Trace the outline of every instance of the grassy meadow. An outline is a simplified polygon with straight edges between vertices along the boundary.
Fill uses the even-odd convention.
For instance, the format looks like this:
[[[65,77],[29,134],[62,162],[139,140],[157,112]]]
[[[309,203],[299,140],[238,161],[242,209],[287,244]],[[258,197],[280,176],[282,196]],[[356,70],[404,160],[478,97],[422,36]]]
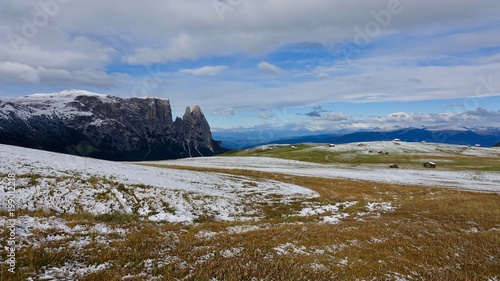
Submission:
[[[450,189],[377,183],[344,179],[330,179],[237,169],[201,168],[149,164],[159,169],[189,170],[249,177],[254,183],[266,179],[307,187],[317,192],[319,197],[283,202],[271,199],[245,206],[262,210],[261,215],[252,221],[219,221],[210,216],[200,217],[192,224],[180,223],[153,222],[138,214],[119,214],[92,215],[87,213],[61,214],[51,212],[19,210],[17,218],[33,218],[47,222],[48,226],[33,232],[16,252],[16,274],[11,274],[4,263],[0,271],[0,280],[50,280],[51,275],[55,279],[80,280],[498,280],[500,276],[500,193],[473,192]],[[402,158],[392,154],[362,155],[346,161],[348,152],[331,153],[325,150],[312,150],[310,145],[300,145],[295,149],[286,146],[275,150],[233,152],[228,155],[251,156],[268,156],[320,163],[379,164],[397,162],[412,166],[418,157]],[[477,157],[470,161],[461,156],[442,156],[455,162],[445,169],[463,169],[467,166],[483,165],[486,170],[498,170],[498,162]],[[5,229],[0,235],[1,241],[6,241],[9,234]],[[6,256],[5,250],[0,248],[0,255]],[[7,217],[7,212],[1,212],[0,216]],[[54,227],[61,223],[65,227]]]

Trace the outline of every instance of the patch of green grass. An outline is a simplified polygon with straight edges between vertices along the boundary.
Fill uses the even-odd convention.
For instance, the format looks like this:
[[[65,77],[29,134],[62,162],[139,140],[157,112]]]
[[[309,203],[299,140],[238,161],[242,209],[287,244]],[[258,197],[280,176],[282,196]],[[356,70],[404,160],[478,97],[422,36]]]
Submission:
[[[313,150],[309,149],[316,146],[305,144],[301,144],[299,145],[295,145],[293,149],[292,146],[277,146],[272,149],[267,149],[263,150],[257,148],[239,151],[231,151],[222,155],[225,156],[257,156],[270,157],[293,160],[304,161],[318,163],[332,163],[326,156],[332,154],[323,152],[325,151]]]

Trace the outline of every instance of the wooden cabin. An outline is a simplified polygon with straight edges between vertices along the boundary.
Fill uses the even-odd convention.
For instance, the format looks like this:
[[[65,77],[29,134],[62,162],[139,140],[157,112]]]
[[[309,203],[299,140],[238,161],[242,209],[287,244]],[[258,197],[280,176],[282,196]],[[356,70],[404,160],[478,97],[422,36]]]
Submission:
[[[426,168],[436,168],[436,163],[432,162],[427,162],[422,165]]]

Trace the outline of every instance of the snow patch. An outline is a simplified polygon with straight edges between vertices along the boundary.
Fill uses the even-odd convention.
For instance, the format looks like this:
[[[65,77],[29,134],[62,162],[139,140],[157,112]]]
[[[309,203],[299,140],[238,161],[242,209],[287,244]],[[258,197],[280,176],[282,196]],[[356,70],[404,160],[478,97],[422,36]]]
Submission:
[[[89,274],[104,270],[111,265],[108,263],[94,265],[90,265],[90,266],[78,263],[67,263],[60,267],[44,268],[42,274],[36,278],[39,280],[74,280]]]
[[[396,210],[396,207],[392,206],[392,203],[390,202],[370,202],[372,203],[367,203],[366,209],[367,208],[369,212],[392,212]]]
[[[233,234],[239,234],[248,232],[252,231],[261,230],[261,227],[260,227],[256,225],[247,225],[245,226],[235,226],[229,227],[226,229],[228,233]]]
[[[222,257],[227,258],[231,258],[235,257],[240,256],[244,249],[245,248],[239,247],[233,247],[233,248],[225,250],[221,250],[219,253]]]
[[[15,197],[20,208],[31,211],[40,210],[62,213],[74,213],[83,212],[95,214],[119,213],[146,216],[152,221],[181,222],[190,223],[199,218],[205,217],[226,221],[242,220],[240,221],[257,220],[262,217],[261,211],[262,201],[274,204],[282,204],[299,199],[306,199],[320,196],[316,192],[300,186],[276,181],[214,173],[176,170],[144,166],[131,163],[105,161],[5,145],[0,145],[1,171],[18,175]],[[0,197],[7,197],[7,190],[0,187]],[[7,178],[0,178],[0,185],[5,186]],[[7,209],[6,202],[2,202],[0,208]],[[31,176],[37,175],[38,179]]]
[[[309,256],[310,254],[305,246],[301,246],[299,247],[292,243],[287,243],[275,247],[273,248],[276,252],[276,254],[281,255],[304,255]]]

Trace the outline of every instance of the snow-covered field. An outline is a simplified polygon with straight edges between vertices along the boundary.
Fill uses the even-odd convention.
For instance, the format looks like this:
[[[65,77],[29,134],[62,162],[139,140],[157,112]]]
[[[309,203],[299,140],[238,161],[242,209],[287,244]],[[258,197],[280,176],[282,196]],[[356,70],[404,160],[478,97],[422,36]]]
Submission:
[[[230,175],[156,168],[127,163],[119,163],[79,157],[4,145],[0,145],[0,172],[4,174],[13,173],[17,175],[15,197],[19,208],[30,210],[50,210],[62,213],[85,212],[99,214],[116,212],[127,213],[137,213],[152,220],[174,222],[192,222],[201,216],[210,217],[220,220],[248,220],[260,218],[259,210],[252,205],[256,202],[284,202],[319,196],[316,192],[299,186],[280,182]],[[1,188],[0,197],[7,198],[6,190]],[[2,186],[6,184],[7,176],[0,179]],[[41,175],[34,179],[32,175]]]
[[[458,220],[451,220],[452,229],[441,213],[431,214],[428,219],[422,219],[430,209],[416,210],[417,214],[406,212],[414,195],[417,202],[435,199],[436,189],[426,189],[422,194],[412,193],[419,188],[389,187],[387,192],[368,194],[364,191],[344,196],[319,194],[313,190],[296,185],[268,179],[211,172],[200,172],[139,165],[144,163],[118,163],[4,145],[0,145],[0,198],[10,198],[14,194],[16,209],[36,212],[21,212],[15,219],[14,232],[8,227],[13,221],[6,215],[0,215],[0,236],[15,234],[17,257],[21,266],[17,268],[29,280],[102,280],[109,271],[125,280],[164,280],[168,278],[179,280],[223,280],[223,278],[198,278],[208,266],[213,266],[212,275],[233,270],[238,274],[254,262],[258,272],[265,268],[274,275],[300,266],[300,276],[305,271],[312,276],[364,267],[370,260],[364,257],[375,257],[371,267],[378,270],[384,263],[388,264],[383,273],[387,280],[420,280],[430,270],[435,273],[442,269],[440,261],[461,258],[451,270],[456,271],[470,263],[469,255],[484,252],[482,248],[468,249],[462,245],[482,245],[486,241],[490,250],[497,240],[488,238],[498,232],[498,223],[493,219],[481,219],[481,214],[468,213],[464,225]],[[316,177],[334,180],[338,178],[495,192],[500,192],[500,173],[432,170],[392,169],[378,165],[364,165],[320,164],[263,157],[210,157],[154,162],[154,164],[231,169],[240,169]],[[85,214],[106,215],[116,213],[134,215],[130,221],[122,222],[110,221]],[[435,244],[427,244],[429,239],[450,239],[457,238],[448,249],[439,253],[434,250]],[[449,190],[438,192],[485,198],[494,197],[498,194],[456,192]],[[493,248],[492,253],[477,262],[494,269],[497,255]],[[414,249],[430,258],[413,265]],[[13,192],[7,188],[10,174],[16,174],[16,188]],[[413,239],[404,228],[414,226],[417,234]],[[496,272],[486,272],[487,280],[498,280]],[[398,244],[397,253],[386,255],[377,253],[395,249]],[[436,153],[440,151],[424,147],[422,153]],[[10,209],[4,199],[0,206],[3,211]],[[0,248],[0,254],[7,252],[4,240]],[[399,265],[411,260],[408,270]],[[311,149],[333,149],[319,146]],[[455,232],[450,237],[448,228]],[[62,214],[78,214],[69,217]],[[27,266],[33,260],[36,265]]]
[[[368,202],[365,211],[351,215],[343,210],[360,203],[356,201],[338,202],[334,204],[323,204],[314,200],[320,195],[316,192],[300,186],[276,181],[218,173],[187,171],[145,166],[134,163],[119,163],[4,145],[0,145],[0,198],[10,198],[13,193],[17,210],[38,211],[47,211],[47,216],[22,215],[15,218],[16,249],[27,249],[53,243],[67,244],[67,248],[76,253],[87,250],[91,243],[109,243],[110,239],[121,239],[129,234],[130,229],[99,223],[91,225],[83,224],[72,224],[65,219],[53,214],[92,214],[96,215],[117,213],[138,215],[144,219],[155,222],[188,223],[198,222],[208,217],[218,221],[236,221],[254,223],[264,217],[261,208],[267,206],[281,206],[296,202],[299,207],[290,217],[314,217],[319,224],[336,224],[351,216],[360,220],[396,210],[389,202]],[[77,260],[69,260],[62,266],[38,268],[37,279],[52,280],[56,279],[73,280],[112,267],[109,263],[87,265]],[[265,229],[267,224],[263,226],[249,225],[232,226],[221,232],[201,232],[196,235],[197,239],[206,239],[214,236]],[[7,189],[9,174],[15,174],[15,191]],[[9,226],[9,216],[0,216],[0,225]],[[238,254],[230,249],[219,253],[225,257]],[[0,210],[10,210],[6,200],[1,200]],[[276,254],[284,254],[284,250],[276,248]],[[1,228],[0,234],[4,234],[7,228]],[[60,247],[50,251],[62,251]],[[200,264],[189,265],[194,268]]]
[[[483,157],[500,156],[500,148],[482,147],[469,146],[438,143],[424,143],[414,142],[392,141],[376,141],[372,142],[352,143],[335,145],[335,147],[329,147],[325,145],[312,148],[313,150],[342,151],[356,152],[361,153],[366,153],[368,150],[388,152],[396,154],[414,154],[443,155],[448,155],[452,154],[461,155],[482,156]]]
[[[258,220],[261,214],[256,206],[263,202],[271,204],[290,202],[319,196],[316,192],[300,186],[275,181],[218,173],[188,171],[141,166],[134,163],[118,163],[4,145],[0,145],[0,172],[4,174],[13,173],[17,175],[16,202],[20,208],[32,211],[37,210],[54,211],[60,213],[74,213],[83,212],[95,214],[103,214],[115,212],[137,214],[155,221],[182,222],[192,222],[201,217],[209,217],[219,220]],[[338,164],[320,164],[264,157],[209,157],[153,162],[154,164],[231,169],[242,169],[295,175],[321,177],[331,179],[340,178],[397,184],[455,188],[459,189],[494,192],[500,192],[500,173],[477,171],[445,171],[437,169],[391,169],[378,165],[366,165],[350,166]],[[390,142],[369,143],[375,149],[396,150],[427,153],[436,153],[444,151],[458,151],[470,153],[493,153],[485,148],[473,149],[447,145],[407,144],[395,145]],[[338,150],[357,149],[362,153],[365,149],[354,143],[333,148],[317,147],[310,149],[334,149]],[[0,189],[0,197],[7,197],[6,189]],[[5,185],[8,177],[2,177],[0,183]]]
[[[331,147],[329,146],[331,145],[310,143],[306,144],[311,146],[310,151],[340,152],[358,154],[370,154],[380,152],[378,151],[387,152],[393,154],[403,154],[438,156],[451,156],[449,155],[464,156],[491,157],[500,157],[500,147],[481,147],[436,143],[405,142],[401,141],[374,141],[372,142],[367,142],[338,144]],[[248,150],[264,151],[278,148],[292,146],[287,144],[269,144],[250,149]]]
[[[234,169],[244,169],[297,175],[330,178],[342,178],[408,185],[419,185],[433,187],[445,187],[469,190],[500,192],[500,173],[496,172],[472,171],[447,171],[436,169],[388,169],[386,165],[360,165],[356,166],[336,164],[321,164],[265,157],[211,157],[196,159],[185,159],[155,162],[159,164]],[[339,145],[331,148],[325,146],[310,148],[310,150],[353,151],[359,153],[364,153],[369,150],[396,153],[421,153],[427,155],[432,155],[456,153],[479,156],[500,156],[500,148],[470,148],[462,146],[441,144],[402,143],[395,145],[391,142],[374,142],[361,146],[354,144]],[[258,148],[269,150],[270,146]]]

